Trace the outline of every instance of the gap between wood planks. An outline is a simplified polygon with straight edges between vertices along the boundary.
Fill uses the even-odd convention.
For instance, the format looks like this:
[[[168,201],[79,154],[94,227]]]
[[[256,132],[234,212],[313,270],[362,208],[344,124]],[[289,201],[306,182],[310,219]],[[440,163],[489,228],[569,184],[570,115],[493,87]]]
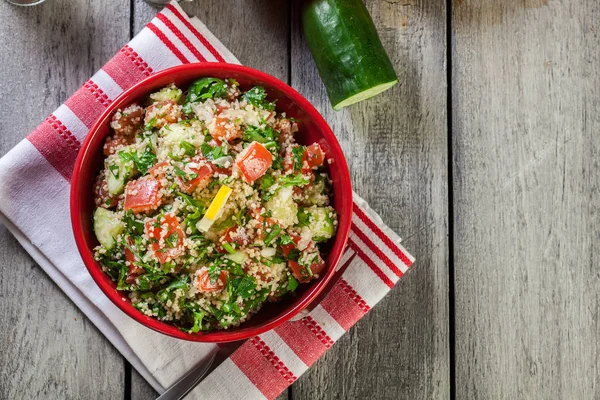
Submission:
[[[449,325],[448,329],[449,335],[448,341],[449,351],[449,369],[450,391],[450,400],[456,399],[456,370],[455,361],[456,357],[455,334],[455,281],[454,258],[454,208],[453,185],[453,159],[452,136],[453,131],[452,86],[452,0],[446,0],[446,62],[447,84],[447,143],[448,165],[447,169],[448,189],[448,297]]]

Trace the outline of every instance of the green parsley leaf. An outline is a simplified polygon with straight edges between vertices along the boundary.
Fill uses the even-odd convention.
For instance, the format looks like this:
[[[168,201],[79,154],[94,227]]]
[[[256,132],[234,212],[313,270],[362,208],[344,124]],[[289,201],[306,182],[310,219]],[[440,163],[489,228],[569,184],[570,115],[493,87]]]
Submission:
[[[280,245],[282,245],[294,244],[294,242],[291,237],[291,236],[287,234],[284,234],[280,236],[280,241],[279,239]]]
[[[308,178],[304,177],[301,173],[296,175],[289,175],[280,177],[279,180],[281,187],[292,186],[302,186],[306,185],[310,182]]]
[[[292,151],[294,163],[294,171],[298,171],[302,169],[304,153],[305,153],[305,147],[303,146],[297,146],[292,148]]]
[[[149,122],[144,126],[144,130],[147,131],[151,131],[154,127],[157,121],[157,117],[156,116],[152,118],[151,118]]]
[[[223,242],[222,244],[221,242],[222,247],[230,254],[234,254],[236,252],[235,248],[231,244],[227,242]]]
[[[192,103],[211,98],[222,98],[226,96],[227,92],[227,85],[223,80],[211,77],[205,77],[196,81],[189,87],[185,102],[188,103]]]
[[[203,143],[201,146],[201,151],[203,156],[209,160],[211,161],[225,156],[226,154],[224,147],[220,146],[211,146],[207,143]]]
[[[280,225],[276,224],[271,228],[271,230],[264,240],[265,245],[269,245],[281,231],[281,229]]]
[[[275,103],[266,101],[267,96],[266,92],[264,88],[260,86],[255,86],[243,94],[242,98],[255,107],[264,109],[272,112],[275,108]]]
[[[301,227],[308,226],[310,221],[310,214],[306,212],[305,212],[304,208],[299,208],[297,214],[298,222],[297,226]]]
[[[263,129],[259,127],[253,126],[249,126],[245,131],[243,137],[243,141],[251,142],[256,141],[260,143],[266,143],[271,142],[275,143],[279,138],[279,133],[275,131],[269,126]]]
[[[271,187],[275,184],[275,178],[270,174],[266,174],[268,175],[264,175],[261,181],[261,189],[264,191],[268,190]]]
[[[288,291],[293,291],[299,286],[299,282],[292,276],[289,276],[288,280],[288,284],[287,287]]]
[[[184,150],[184,154],[191,157],[192,155],[193,157],[196,153],[196,147],[192,144],[186,141],[182,141],[180,144],[180,147]]]
[[[172,234],[165,238],[165,243],[168,249],[169,248],[175,248],[177,245],[180,238],[180,236],[178,232],[173,232]]]

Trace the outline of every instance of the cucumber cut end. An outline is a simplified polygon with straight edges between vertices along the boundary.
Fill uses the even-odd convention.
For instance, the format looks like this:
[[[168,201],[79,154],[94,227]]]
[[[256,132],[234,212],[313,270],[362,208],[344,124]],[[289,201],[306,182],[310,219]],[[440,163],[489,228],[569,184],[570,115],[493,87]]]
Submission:
[[[336,104],[333,104],[333,108],[336,112],[343,108],[375,96],[389,89],[398,83],[398,79],[392,81],[381,84],[356,94],[347,98]]]

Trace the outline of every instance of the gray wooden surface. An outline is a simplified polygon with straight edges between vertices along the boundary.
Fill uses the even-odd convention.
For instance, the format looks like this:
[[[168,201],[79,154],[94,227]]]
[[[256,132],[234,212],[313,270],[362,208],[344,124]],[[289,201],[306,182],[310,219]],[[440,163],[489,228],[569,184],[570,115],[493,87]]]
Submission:
[[[597,1],[511,0],[497,2],[455,1],[453,12],[453,129],[455,245],[456,398],[600,399],[598,362],[599,312],[599,261],[597,241],[600,235],[598,162],[600,155],[599,82],[599,5]]]
[[[190,14],[197,15],[243,63],[288,81],[318,107],[335,131],[348,158],[355,188],[397,233],[419,261],[392,292],[280,398],[307,399],[435,399],[598,398],[599,277],[594,242],[600,235],[597,220],[599,187],[595,178],[600,148],[595,136],[600,127],[598,84],[598,3],[594,1],[525,0],[481,1],[369,0],[365,1],[398,73],[401,83],[386,94],[338,113],[332,111],[302,37],[297,2],[260,0],[197,0],[183,5]],[[0,398],[117,398],[148,399],[157,395],[21,248],[4,227],[0,228]],[[26,9],[0,2],[0,156],[9,150],[74,91],[157,12],[141,0],[49,0],[44,5]],[[268,51],[256,51],[269,42]]]

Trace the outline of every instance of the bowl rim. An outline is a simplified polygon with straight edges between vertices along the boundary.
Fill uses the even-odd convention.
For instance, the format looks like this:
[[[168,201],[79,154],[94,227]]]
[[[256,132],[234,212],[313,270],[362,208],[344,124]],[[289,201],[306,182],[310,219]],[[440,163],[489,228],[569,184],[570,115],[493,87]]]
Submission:
[[[183,72],[198,71],[197,78],[209,76],[202,71],[215,68],[217,63],[202,62],[185,64],[165,69],[138,82],[117,96],[93,123],[79,150],[75,163],[71,180],[70,199],[71,223],[76,244],[82,259],[93,280],[107,297],[123,312],[142,325],[163,334],[180,339],[189,341],[213,343],[228,342],[247,339],[272,329],[288,321],[303,310],[322,293],[334,275],[348,241],[351,226],[353,202],[352,197],[352,189],[349,171],[345,157],[335,135],[325,120],[312,104],[294,89],[274,76],[252,68],[236,64],[218,63],[218,68],[247,75],[253,80],[260,80],[286,94],[316,125],[322,136],[326,138],[335,162],[340,164],[341,174],[335,196],[341,196],[343,207],[338,212],[345,214],[346,218],[340,218],[335,240],[343,242],[336,253],[330,253],[329,268],[326,275],[320,278],[317,284],[302,295],[301,299],[296,305],[285,310],[269,320],[255,327],[239,331],[234,329],[194,333],[187,333],[170,324],[145,315],[124,300],[123,296],[104,279],[106,275],[94,259],[93,251],[86,246],[79,200],[79,189],[81,176],[84,171],[82,167],[85,158],[94,156],[89,148],[92,139],[98,134],[101,127],[118,107],[114,107],[126,99],[141,96],[147,85],[159,79]]]

